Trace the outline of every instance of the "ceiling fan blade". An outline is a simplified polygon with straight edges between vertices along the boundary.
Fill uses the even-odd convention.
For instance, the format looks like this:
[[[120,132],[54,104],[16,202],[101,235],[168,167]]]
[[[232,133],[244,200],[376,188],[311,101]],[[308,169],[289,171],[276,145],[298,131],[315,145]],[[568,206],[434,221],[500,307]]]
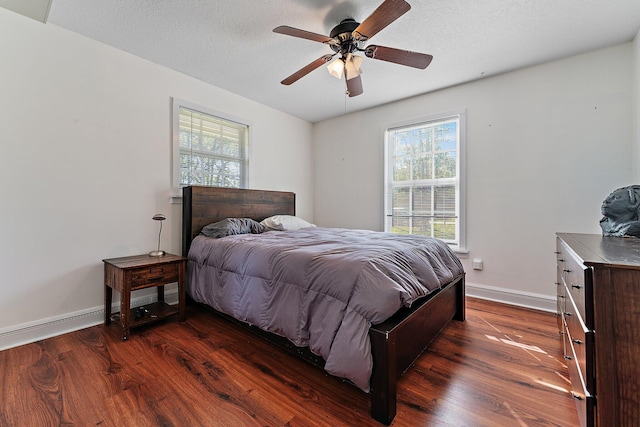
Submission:
[[[328,54],[321,57],[312,62],[283,80],[280,82],[284,85],[290,85],[319,67],[329,62],[333,56],[337,55],[335,54]]]
[[[347,89],[349,97],[354,97],[359,95],[363,93],[362,81],[360,75],[357,76],[350,79],[346,80]]]
[[[300,38],[306,39],[323,43],[328,43],[333,40],[332,38],[319,34],[295,28],[288,26],[280,26],[272,30],[273,32]]]
[[[405,50],[402,50],[384,46],[371,45],[366,47],[364,52],[367,57],[371,58],[395,63],[421,69],[425,69],[431,62],[434,56],[426,54]]]
[[[367,40],[376,34],[412,8],[405,0],[385,0],[379,7],[356,28],[352,34],[355,40]]]

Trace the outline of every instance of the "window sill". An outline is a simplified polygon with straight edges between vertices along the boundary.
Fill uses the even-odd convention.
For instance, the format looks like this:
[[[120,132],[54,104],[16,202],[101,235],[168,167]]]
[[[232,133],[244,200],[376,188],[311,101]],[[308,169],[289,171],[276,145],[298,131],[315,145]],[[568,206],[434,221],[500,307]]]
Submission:
[[[453,249],[453,250],[458,257],[458,258],[463,259],[467,259],[469,254],[468,250],[458,249]]]
[[[170,203],[173,204],[182,204],[183,195],[182,193],[182,189],[180,188],[179,190],[172,192],[172,194],[170,196]]]

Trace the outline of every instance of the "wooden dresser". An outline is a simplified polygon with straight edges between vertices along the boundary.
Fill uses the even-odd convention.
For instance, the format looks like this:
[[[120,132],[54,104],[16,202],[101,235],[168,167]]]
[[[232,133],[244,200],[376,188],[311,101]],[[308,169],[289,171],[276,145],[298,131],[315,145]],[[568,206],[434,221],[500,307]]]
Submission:
[[[563,342],[564,355],[567,362],[571,385],[581,425],[604,427],[640,426],[640,238],[607,237],[597,234],[579,234],[557,233],[557,284],[558,324]]]

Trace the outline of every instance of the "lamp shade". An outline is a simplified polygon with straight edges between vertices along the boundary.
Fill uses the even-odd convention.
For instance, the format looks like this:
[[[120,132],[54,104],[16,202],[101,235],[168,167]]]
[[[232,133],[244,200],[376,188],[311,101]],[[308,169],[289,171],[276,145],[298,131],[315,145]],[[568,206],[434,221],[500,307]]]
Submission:
[[[335,60],[330,63],[327,67],[330,73],[330,74],[339,79],[341,78],[345,67],[345,64],[342,58],[336,58]]]
[[[363,58],[355,55],[348,54],[345,63],[345,67],[346,79],[349,80],[354,78],[362,74],[362,70],[360,69],[360,65],[362,62]]]

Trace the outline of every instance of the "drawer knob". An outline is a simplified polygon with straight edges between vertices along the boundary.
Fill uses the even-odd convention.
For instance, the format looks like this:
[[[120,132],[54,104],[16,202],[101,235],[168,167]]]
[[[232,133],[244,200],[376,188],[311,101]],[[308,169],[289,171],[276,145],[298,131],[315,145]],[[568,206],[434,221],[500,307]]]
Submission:
[[[582,287],[583,286],[579,285],[572,284],[571,287],[575,289],[581,289]]]
[[[572,339],[572,342],[576,344],[583,344],[583,341],[579,339]]]
[[[572,392],[572,395],[574,399],[579,400],[583,400],[583,397]]]
[[[563,272],[568,273],[572,272],[571,271],[570,269],[563,269]]]
[[[566,316],[571,316],[571,313],[569,312],[564,312],[563,314]]]
[[[565,298],[565,296],[563,295],[557,295],[558,298]]]
[[[563,357],[567,360],[572,360],[572,357],[567,355],[566,355]]]

